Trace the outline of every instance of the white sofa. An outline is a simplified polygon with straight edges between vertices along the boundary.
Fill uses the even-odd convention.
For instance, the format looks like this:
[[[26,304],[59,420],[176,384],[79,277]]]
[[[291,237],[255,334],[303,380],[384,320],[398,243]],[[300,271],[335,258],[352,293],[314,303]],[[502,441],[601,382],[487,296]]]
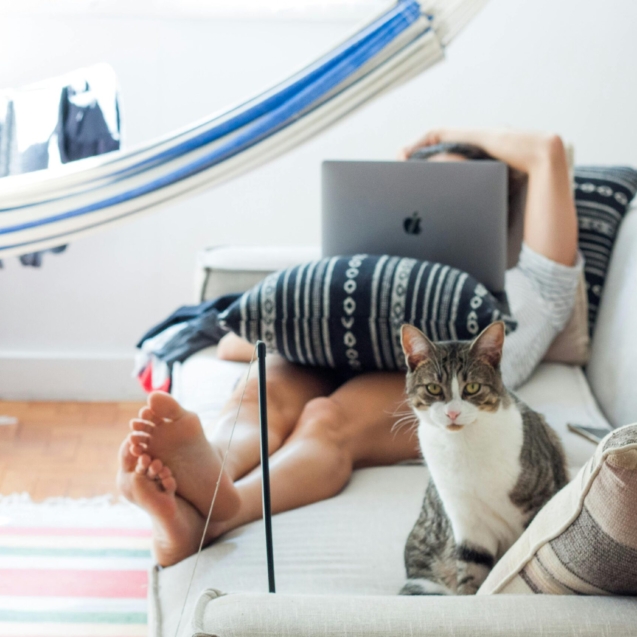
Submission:
[[[398,597],[404,579],[403,550],[405,539],[418,514],[427,479],[426,468],[414,464],[357,470],[348,486],[336,498],[273,517],[277,594],[268,595],[263,527],[260,521],[236,530],[202,552],[179,635],[251,636],[282,635],[315,637],[320,635],[461,637],[478,636],[625,637],[637,635],[637,602],[636,598],[532,596],[450,597]],[[625,219],[614,251],[593,342],[591,358],[586,369],[544,362],[518,394],[534,408],[544,413],[563,440],[572,471],[578,468],[591,456],[595,445],[567,431],[566,422],[603,426],[621,426],[637,419],[637,209]],[[173,392],[189,408],[199,413],[209,425],[245,366],[216,360],[213,349],[199,352],[176,370]],[[207,297],[248,286],[267,272],[310,253],[302,251],[286,256],[285,251],[247,251],[239,255],[241,273],[227,258],[234,252],[214,250],[203,256],[199,285]],[[190,558],[172,567],[153,570],[150,591],[152,636],[174,637],[195,558]]]

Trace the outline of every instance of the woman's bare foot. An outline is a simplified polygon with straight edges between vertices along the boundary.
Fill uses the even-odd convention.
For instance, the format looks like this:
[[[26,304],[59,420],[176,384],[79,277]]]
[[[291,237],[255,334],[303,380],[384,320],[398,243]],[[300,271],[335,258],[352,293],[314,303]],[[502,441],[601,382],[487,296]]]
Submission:
[[[130,426],[133,432],[129,437],[131,441],[130,453],[138,458],[146,454],[153,458],[157,458],[170,467],[177,482],[179,495],[192,504],[202,516],[207,517],[210,505],[221,469],[221,455],[206,439],[199,417],[194,413],[184,410],[171,395],[161,392],[153,392],[148,399],[148,405],[140,410],[139,418],[131,420]],[[239,495],[230,477],[224,473],[221,477],[218,494],[211,520],[216,521],[227,520],[236,514],[240,505]]]
[[[200,543],[205,521],[193,506],[176,495],[177,483],[170,469],[157,459],[152,459],[147,453],[135,458],[130,451],[131,442],[128,438],[121,444],[117,480],[119,489],[126,498],[150,514],[153,526],[153,547],[157,563],[162,566],[170,566],[197,552]]]

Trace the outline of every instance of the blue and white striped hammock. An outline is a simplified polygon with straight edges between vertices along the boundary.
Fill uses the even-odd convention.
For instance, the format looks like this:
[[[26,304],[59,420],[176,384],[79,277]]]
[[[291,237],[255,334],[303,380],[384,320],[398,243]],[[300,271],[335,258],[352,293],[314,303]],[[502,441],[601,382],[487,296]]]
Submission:
[[[227,111],[136,149],[115,152],[42,171],[0,179],[0,258],[51,248],[112,225],[240,175],[299,145],[374,97],[415,76],[442,58],[444,47],[488,0],[400,0],[323,57],[265,93]]]

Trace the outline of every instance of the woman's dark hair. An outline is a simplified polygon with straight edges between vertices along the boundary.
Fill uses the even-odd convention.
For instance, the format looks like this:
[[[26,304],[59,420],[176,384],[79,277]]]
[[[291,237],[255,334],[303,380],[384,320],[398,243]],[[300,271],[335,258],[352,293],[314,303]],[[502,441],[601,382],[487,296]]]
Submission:
[[[421,148],[412,153],[409,158],[411,160],[427,160],[436,155],[443,154],[455,154],[460,155],[469,160],[493,160],[494,158],[479,147],[469,144],[449,142],[445,142],[434,145]],[[517,197],[526,180],[526,175],[518,170],[507,165],[508,173],[508,198],[509,210]]]
[[[470,144],[449,142],[445,142],[434,145],[420,148],[410,155],[409,159],[416,159],[427,160],[435,155],[444,154],[457,154],[462,156],[469,160],[491,160],[494,158],[479,147]]]

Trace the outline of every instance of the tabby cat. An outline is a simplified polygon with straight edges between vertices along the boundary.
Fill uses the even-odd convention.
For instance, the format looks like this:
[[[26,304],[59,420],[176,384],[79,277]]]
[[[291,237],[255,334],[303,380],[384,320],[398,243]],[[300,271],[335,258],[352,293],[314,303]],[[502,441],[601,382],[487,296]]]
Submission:
[[[538,511],[567,481],[565,458],[559,439],[540,414],[533,411],[504,387],[499,367],[505,335],[504,323],[497,322],[490,325],[475,340],[433,343],[415,327],[404,324],[401,335],[407,366],[407,397],[418,421],[418,439],[430,476],[419,518],[408,538],[405,550],[407,581],[400,594],[475,594],[494,564],[517,539]]]

